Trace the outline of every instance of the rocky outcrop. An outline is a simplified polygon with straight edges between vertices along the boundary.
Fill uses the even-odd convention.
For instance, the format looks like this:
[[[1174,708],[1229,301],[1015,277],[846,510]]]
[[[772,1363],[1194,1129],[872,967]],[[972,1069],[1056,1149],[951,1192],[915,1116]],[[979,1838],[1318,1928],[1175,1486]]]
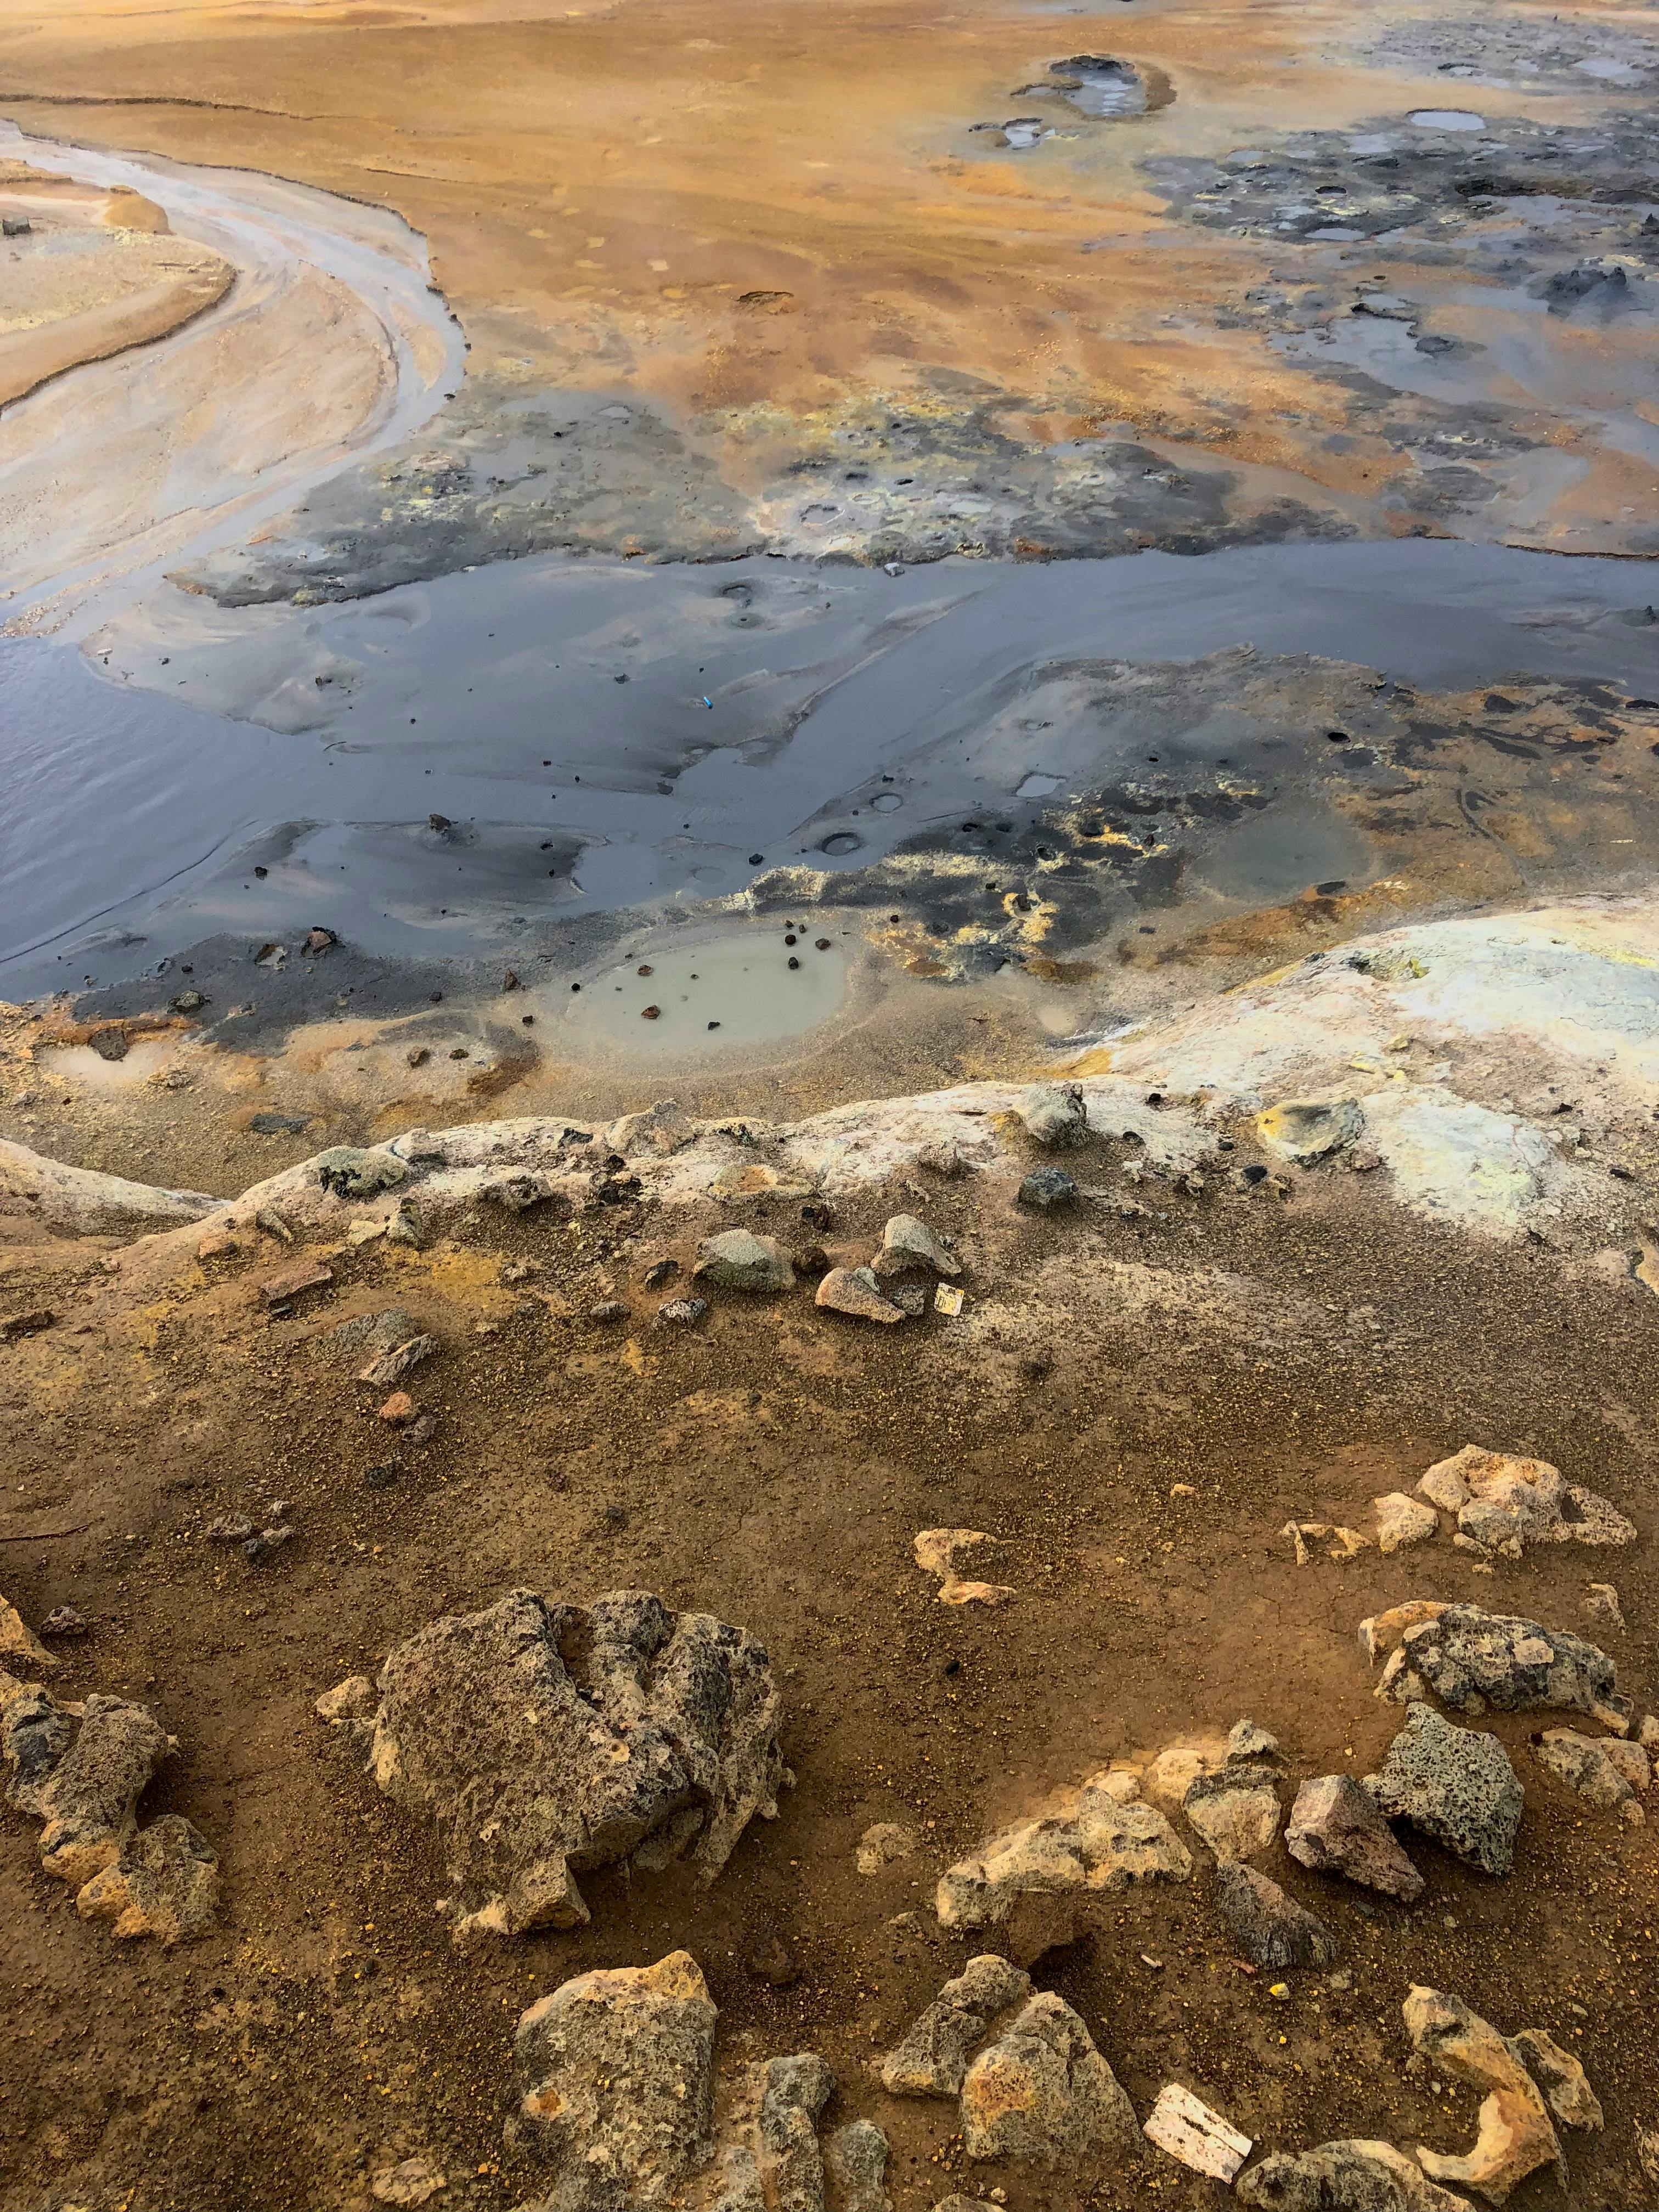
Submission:
[[[1468,2153],[1452,2157],[1419,2146],[1417,2156],[1432,2179],[1473,2187],[1494,2204],[1502,2204],[1519,2182],[1540,2166],[1553,2164],[1565,2187],[1565,2158],[1542,2096],[1514,2045],[1458,1998],[1421,1985],[1413,1988],[1404,2005],[1405,2022],[1415,2051],[1434,2070],[1487,2093],[1479,2112],[1476,2140]]]
[[[1566,1728],[1544,1730],[1534,1748],[1538,1762],[1596,1809],[1614,1811],[1628,1826],[1642,1826],[1646,1817],[1638,1793],[1648,1787],[1652,1775],[1647,1752],[1639,1746],[1614,1739],[1605,1741],[1590,1738]]]
[[[973,2160],[1010,2158],[1051,2165],[1063,2159],[1089,2157],[1092,2161],[1129,2152],[1139,2135],[1132,2106],[1079,2014],[1059,1996],[1048,1993],[1033,1997],[969,2066],[961,2091],[963,2147]]]
[[[1133,1778],[1103,1772],[1056,1796],[1042,1811],[1000,1832],[976,1854],[948,1869],[938,1885],[936,1905],[939,1920],[947,1929],[994,1928],[1008,1931],[1015,1955],[1033,1958],[1062,1937],[1058,1927],[1085,1925],[1097,1900],[1144,1880],[1188,1878],[1192,1857],[1161,1812],[1136,1800]]]
[[[72,1236],[106,1234],[130,1237],[191,1224],[219,1209],[224,1201],[205,1193],[140,1184],[120,1176],[60,1164],[14,1142],[0,1139],[0,1204],[8,1201],[26,1218],[46,1229]]]
[[[1321,1872],[1334,1873],[1409,1904],[1414,1901],[1425,1888],[1424,1878],[1403,1850],[1379,1809],[1376,1797],[1351,1776],[1338,1773],[1305,1782],[1297,1791],[1285,1837],[1287,1850],[1302,1864]]]
[[[82,1917],[110,1919],[120,1937],[154,1936],[167,1944],[203,1931],[211,1922],[218,1896],[217,1857],[205,1838],[181,1815],[167,1815],[141,1829],[137,1804],[161,1761],[176,1752],[177,1744],[145,1706],[97,1694],[79,1704],[62,1704],[42,1687],[0,1673],[0,1752],[9,1772],[7,1802],[42,1822],[39,1847],[42,1869],[74,1887]]]
[[[1255,2212],[1471,2212],[1468,2199],[1437,2186],[1409,2158],[1387,2142],[1347,2139],[1331,2142],[1299,2154],[1273,2154],[1239,2179],[1234,2188],[1237,2200]]]
[[[753,1814],[771,1817],[785,1773],[778,1739],[782,1706],[766,1650],[744,1632],[705,1614],[676,1614],[649,1593],[613,1592],[586,1606],[562,1604],[518,1589],[478,1614],[440,1620],[392,1651],[379,1677],[380,1704],[371,1721],[345,1723],[367,1735],[368,1769],[389,1797],[434,1820],[443,1832],[457,1898],[451,1902],[457,1942],[585,1922],[589,1917],[575,1873],[627,1859],[648,1872],[684,1857],[712,1881]]]
[[[1198,1775],[1188,1787],[1183,1800],[1183,1811],[1189,1824],[1220,1862],[1243,1861],[1270,1848],[1278,1834],[1280,1810],[1273,1769],[1255,1762],[1231,1762],[1218,1771]]]
[[[1403,1628],[1378,1686],[1379,1694],[1393,1694],[1404,1703],[1415,1692],[1411,1676],[1453,1709],[1479,1714],[1489,1707],[1503,1711],[1546,1708],[1583,1712],[1622,1732],[1629,1724],[1632,1703],[1617,1691],[1617,1664],[1596,1646],[1570,1632],[1552,1630],[1525,1618],[1486,1613],[1473,1605],[1443,1605]]]
[[[960,1975],[949,1981],[880,2065],[880,2080],[890,2094],[952,2098],[960,2093],[972,2052],[988,2034],[994,2020],[1030,1996],[1030,1976],[998,1954],[986,1954],[970,1960]]]
[[[1583,1487],[1568,1485],[1554,1465],[1534,1458],[1515,1456],[1468,1444],[1457,1454],[1431,1467],[1417,1486],[1421,1495],[1457,1519],[1459,1531],[1489,1548],[1508,1550],[1516,1557],[1528,1544],[1573,1542],[1593,1546],[1622,1546],[1636,1540],[1634,1525],[1605,1498]]]
[[[1514,1841],[1524,1802],[1522,1786],[1502,1743],[1492,1735],[1453,1727],[1425,1704],[1410,1705],[1404,1727],[1391,1743],[1382,1770],[1364,1784],[1380,1810],[1389,1817],[1403,1819],[1472,1864],[1496,1875],[1507,1875],[1512,1869]]]
[[[1277,1972],[1296,1968],[1328,1964],[1335,1954],[1335,1942],[1325,1923],[1290,1898],[1279,1884],[1247,1864],[1237,1862],[1219,1863],[1215,1873],[1214,1894],[1222,1917],[1243,1957],[1260,1970]]]
[[[656,2203],[713,2155],[714,2007],[696,1960],[679,1950],[646,1967],[597,1970],[565,1983],[521,2014],[514,2039],[515,2104],[507,2124],[509,2143],[551,2171],[556,2185],[551,2202],[562,2212],[608,2212],[612,2206]]]

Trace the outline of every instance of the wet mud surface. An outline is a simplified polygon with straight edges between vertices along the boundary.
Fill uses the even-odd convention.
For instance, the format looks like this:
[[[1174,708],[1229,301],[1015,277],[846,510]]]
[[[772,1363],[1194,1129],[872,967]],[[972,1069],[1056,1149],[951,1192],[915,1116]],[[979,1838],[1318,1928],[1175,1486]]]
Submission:
[[[899,911],[907,957],[957,969],[1066,958],[1160,907],[1207,920],[1408,872],[1409,899],[1503,894],[1559,870],[1585,883],[1646,854],[1645,802],[1659,642],[1641,569],[1456,545],[1402,544],[995,569],[965,562],[892,576],[759,562],[694,570],[531,562],[335,607],[228,616],[196,601],[196,629],[131,618],[99,639],[98,669],[43,641],[0,647],[13,724],[32,761],[12,826],[8,991],[120,983],[154,996],[159,962],[220,934],[291,947],[319,923],[372,957],[579,968],[643,913],[842,906]],[[68,702],[92,780],[71,789],[54,770]],[[262,998],[264,971],[234,1000]]]

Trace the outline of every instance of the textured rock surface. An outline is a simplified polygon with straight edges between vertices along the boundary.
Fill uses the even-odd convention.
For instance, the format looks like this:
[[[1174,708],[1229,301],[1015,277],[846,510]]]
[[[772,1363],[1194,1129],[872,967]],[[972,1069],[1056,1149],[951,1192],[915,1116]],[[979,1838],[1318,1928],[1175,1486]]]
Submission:
[[[782,1706],[765,1650],[744,1632],[704,1614],[676,1614],[649,1593],[616,1592],[577,1607],[518,1589],[477,1614],[441,1620],[392,1650],[383,1668],[368,1757],[371,1773],[390,1797],[439,1824],[461,1899],[457,1941],[587,1920],[574,1872],[631,1856],[647,1867],[688,1856],[707,1881],[717,1875],[751,1816],[772,1814],[784,1771],[777,1739]]]
[[[1514,1841],[1523,1804],[1523,1791],[1502,1743],[1492,1735],[1453,1727],[1425,1704],[1409,1706],[1405,1726],[1390,1744],[1382,1768],[1365,1784],[1382,1814],[1402,1819],[1489,1874],[1507,1875],[1512,1869]]]
[[[110,1919],[114,1936],[122,1938],[152,1936],[167,1944],[204,1933],[212,1924],[219,1896],[218,1856],[206,1839],[184,1816],[167,1814],[134,1834],[116,1859],[88,1880],[76,1893],[76,1910],[82,1917]]]
[[[167,1944],[202,1932],[211,1922],[218,1895],[217,1857],[205,1838],[183,1817],[173,1814],[140,1829],[137,1802],[161,1762],[178,1748],[146,1707],[95,1694],[76,1706],[61,1704],[42,1687],[0,1673],[0,1751],[8,1770],[7,1802],[43,1822],[38,1846],[43,1869],[76,1888],[76,1907],[83,1917],[110,1919],[120,1937],[154,1936]]]
[[[706,2162],[712,2151],[714,2008],[696,1960],[680,1950],[648,1966],[593,1971],[565,1983],[521,2014],[514,2037],[516,2107],[507,2124],[510,2142],[552,2169],[558,2183],[554,2200],[562,2212],[659,2200],[683,2178]]]
[[[1500,1711],[1550,1708],[1581,1711],[1620,1727],[1628,1723],[1631,1702],[1618,1694],[1616,1663],[1596,1646],[1569,1632],[1552,1630],[1518,1616],[1490,1615],[1474,1606],[1452,1605],[1404,1631],[1400,1647],[1407,1663],[1448,1706],[1480,1711],[1488,1705]]]
[[[1348,1097],[1331,1101],[1286,1100],[1257,1115],[1256,1132],[1264,1148],[1296,1164],[1309,1168],[1356,1141],[1364,1126],[1364,1114],[1357,1102]]]
[[[792,1287],[795,1279],[793,1267],[781,1246],[774,1239],[737,1228],[703,1239],[695,1273],[702,1279],[724,1287],[761,1292],[781,1291]]]
[[[912,1856],[919,1847],[918,1832],[899,1823],[885,1822],[875,1824],[863,1832],[857,1845],[855,1862],[860,1875],[875,1875],[890,1863]]]
[[[404,1162],[389,1152],[338,1146],[324,1151],[311,1164],[319,1183],[325,1191],[345,1200],[364,1200],[403,1183],[409,1171]]]
[[[1276,2154],[1264,2160],[1235,2184],[1237,2199],[1256,2212],[1470,2212],[1468,2200],[1439,2187],[1395,2147],[1385,2142],[1348,2139],[1331,2142],[1299,2154]]]
[[[1473,2187],[1494,2204],[1503,2204],[1516,2185],[1540,2166],[1553,2163],[1565,2187],[1565,2159],[1540,2090],[1511,2043],[1458,1997],[1420,1985],[1413,1988],[1402,2009],[1414,2051],[1435,2070],[1486,2093],[1480,2109],[1475,2142],[1465,2155],[1444,2155],[1419,2146],[1418,2160],[1432,2179]]]
[[[1431,1506],[1396,1491],[1373,1498],[1377,1516],[1377,1541],[1379,1550],[1386,1555],[1432,1538],[1438,1532],[1439,1518]]]
[[[871,1269],[831,1268],[820,1280],[815,1296],[815,1304],[821,1309],[836,1311],[854,1317],[890,1325],[907,1318],[902,1310],[882,1294]]]
[[[976,1854],[948,1869],[937,1887],[937,1909],[941,1923],[950,1929],[991,1927],[1006,1923],[1022,1894],[1077,1892],[1095,1895],[1119,1891],[1135,1881],[1189,1876],[1192,1857],[1162,1814],[1151,1805],[1125,1800],[1121,1779],[1103,1772],[1060,1795],[1046,1810],[1000,1832]]]
[[[1219,1861],[1244,1860],[1270,1848],[1278,1832],[1280,1812],[1273,1770],[1257,1763],[1231,1764],[1218,1772],[1198,1775],[1184,1795],[1183,1809],[1188,1821]]]
[[[881,2130],[867,2119],[854,2119],[821,2140],[818,2130],[819,2118],[835,2087],[834,2075],[818,2053],[804,2052],[749,2067],[723,2140],[719,2179],[711,2212],[823,2212],[831,2200],[837,2212],[891,2212],[884,2185],[889,2147]]]
[[[939,1276],[954,1278],[962,1273],[962,1262],[937,1234],[915,1215],[900,1214],[891,1218],[884,1224],[881,1248],[873,1264],[876,1274],[883,1279],[917,1268],[926,1269]]]
[[[960,2093],[972,2050],[983,2039],[995,2016],[1030,1996],[1030,1976],[999,1955],[987,1954],[969,1960],[962,1974],[948,1981],[880,2066],[880,2079],[890,2094],[950,2097]]]
[[[0,1667],[21,1676],[37,1677],[56,1672],[59,1662],[36,1638],[14,1606],[0,1595]]]
[[[1318,1871],[1336,1874],[1410,1904],[1420,1895],[1425,1884],[1380,1812],[1376,1798],[1352,1776],[1339,1774],[1310,1779],[1298,1789],[1285,1833],[1286,1849],[1297,1862]]]
[[[1616,1741],[1607,1744],[1565,1728],[1544,1731],[1534,1752],[1540,1764],[1597,1809],[1615,1811],[1629,1825],[1641,1825],[1646,1817],[1638,1794],[1649,1780],[1649,1760],[1642,1747]]]
[[[962,2088],[961,2108],[964,2146],[970,2159],[1012,2158],[1051,2164],[1063,2158],[1127,2152],[1139,2135],[1133,2108],[1079,2015],[1059,1996],[1048,1993],[1032,1998],[970,2066]]]
[[[1510,1540],[1522,1546],[1542,1542],[1575,1542],[1595,1546],[1623,1545],[1635,1541],[1637,1529],[1608,1500],[1581,1486],[1568,1485],[1554,1465],[1538,1459],[1503,1454],[1468,1444],[1459,1453],[1431,1467],[1417,1486],[1423,1496],[1458,1517],[1460,1529],[1490,1545]]]
[[[1040,1144],[1054,1147],[1074,1146],[1086,1140],[1089,1128],[1087,1112],[1080,1086],[1071,1084],[1033,1085],[1017,1102],[1016,1110],[1027,1133]]]
[[[1291,1899],[1277,1883],[1247,1864],[1223,1863],[1215,1870],[1215,1896],[1224,1920],[1245,1959],[1263,1971],[1284,1971],[1297,1967],[1328,1964],[1334,1955],[1335,1943],[1325,1923]]]

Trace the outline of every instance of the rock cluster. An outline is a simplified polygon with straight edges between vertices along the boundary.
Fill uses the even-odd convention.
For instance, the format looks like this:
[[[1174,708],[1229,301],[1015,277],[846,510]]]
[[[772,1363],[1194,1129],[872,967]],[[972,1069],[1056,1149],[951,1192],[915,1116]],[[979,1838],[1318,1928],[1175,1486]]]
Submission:
[[[1544,1708],[1583,1712],[1622,1733],[1629,1727],[1633,1705],[1618,1692],[1616,1663],[1598,1647],[1570,1632],[1552,1630],[1525,1618],[1486,1613],[1477,1607],[1416,1601],[1361,1625],[1361,1642],[1373,1656],[1397,1638],[1379,1682],[1377,1693],[1406,1703],[1431,1691],[1447,1706],[1479,1715],[1489,1708],[1506,1711]]]
[[[43,1870],[75,1887],[81,1917],[109,1919],[118,1937],[155,1936],[167,1944],[203,1932],[211,1923],[218,1896],[218,1861],[214,1850],[185,1818],[169,1814],[141,1828],[137,1817],[137,1802],[162,1760],[178,1747],[145,1706],[96,1694],[78,1704],[61,1703],[41,1686],[0,1672],[0,1752],[8,1771],[7,1802],[43,1823],[38,1845]]]
[[[892,2094],[958,2098],[964,2147],[970,2159],[1012,2158],[1051,2164],[1062,2159],[1127,2149],[1138,2131],[1133,2109],[1079,2014],[1055,1994],[1031,1994],[1029,1976],[999,1955],[974,1958],[921,2015],[879,2069],[883,2084]]]
[[[1134,1777],[1103,1771],[1058,1795],[1042,1812],[1001,1832],[973,1856],[948,1869],[938,1884],[935,1909],[947,1929],[997,1928],[1017,1957],[1035,1958],[1087,1925],[1101,1899],[1137,1881],[1163,1878],[1186,1880],[1192,1871],[1192,1856],[1161,1812],[1139,1800]]]
[[[1541,1460],[1506,1455],[1468,1444],[1459,1453],[1431,1467],[1418,1484],[1419,1494],[1455,1518],[1459,1534],[1486,1549],[1516,1558],[1529,1544],[1573,1542],[1593,1546],[1625,1546],[1636,1540],[1637,1529],[1608,1500],[1583,1487],[1568,1485],[1555,1467]]]
[[[477,1614],[440,1620],[392,1650],[381,1670],[374,1717],[343,1720],[363,1741],[370,1773],[393,1800],[432,1819],[443,1832],[457,1898],[451,1902],[457,1942],[587,1920],[575,1872],[624,1860],[649,1871],[685,1857],[712,1881],[754,1814],[771,1818],[785,1772],[778,1740],[782,1706],[766,1650],[744,1632],[705,1614],[676,1614],[650,1593],[614,1592],[580,1607],[518,1589]]]
[[[1418,2145],[1415,2161],[1387,2142],[1347,2139],[1326,2143],[1302,2153],[1271,2154],[1237,2180],[1237,2199],[1259,2212],[1469,2212],[1468,2199],[1439,2185],[1450,2181],[1473,2189],[1493,2205],[1501,2205],[1528,2173],[1553,2164],[1565,2186],[1566,2161],[1551,2116],[1570,2128],[1601,2128],[1602,2111],[1578,2061],[1541,2030],[1528,2027],[1506,2038],[1457,1996],[1420,1985],[1412,1988],[1402,2009],[1417,2060],[1433,2072],[1484,2092],[1474,2142],[1465,2154],[1449,2156]]]
[[[747,2069],[727,2120],[715,2127],[715,2008],[695,1959],[680,1950],[647,1967],[591,1971],[563,1984],[521,2015],[514,2038],[515,2101],[506,2126],[507,2144],[548,2173],[552,2190],[520,2212],[632,2212],[665,2203],[694,2202],[713,2212],[823,2212],[832,2195],[838,2212],[890,2212],[884,2189],[887,2139],[872,2122],[855,2118],[821,2141],[817,2122],[836,2085],[830,2066],[811,2051],[762,2062]]]

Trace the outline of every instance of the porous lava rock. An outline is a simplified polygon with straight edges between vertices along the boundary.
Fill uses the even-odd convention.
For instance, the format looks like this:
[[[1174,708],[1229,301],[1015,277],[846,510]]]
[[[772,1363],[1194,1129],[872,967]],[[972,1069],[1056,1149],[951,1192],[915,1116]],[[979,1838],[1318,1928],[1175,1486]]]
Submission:
[[[778,1742],[782,1705],[766,1650],[744,1631],[702,1613],[677,1614],[651,1593],[617,1591],[576,1606],[517,1589],[479,1613],[438,1620],[391,1652],[379,1677],[380,1705],[364,1730],[369,1771],[390,1798],[434,1820],[443,1833],[457,1897],[452,1905],[458,1942],[589,1919],[575,1874],[627,1859],[650,1871],[685,1857],[706,1883],[717,1876],[751,1816],[773,1817],[785,1770]]]

